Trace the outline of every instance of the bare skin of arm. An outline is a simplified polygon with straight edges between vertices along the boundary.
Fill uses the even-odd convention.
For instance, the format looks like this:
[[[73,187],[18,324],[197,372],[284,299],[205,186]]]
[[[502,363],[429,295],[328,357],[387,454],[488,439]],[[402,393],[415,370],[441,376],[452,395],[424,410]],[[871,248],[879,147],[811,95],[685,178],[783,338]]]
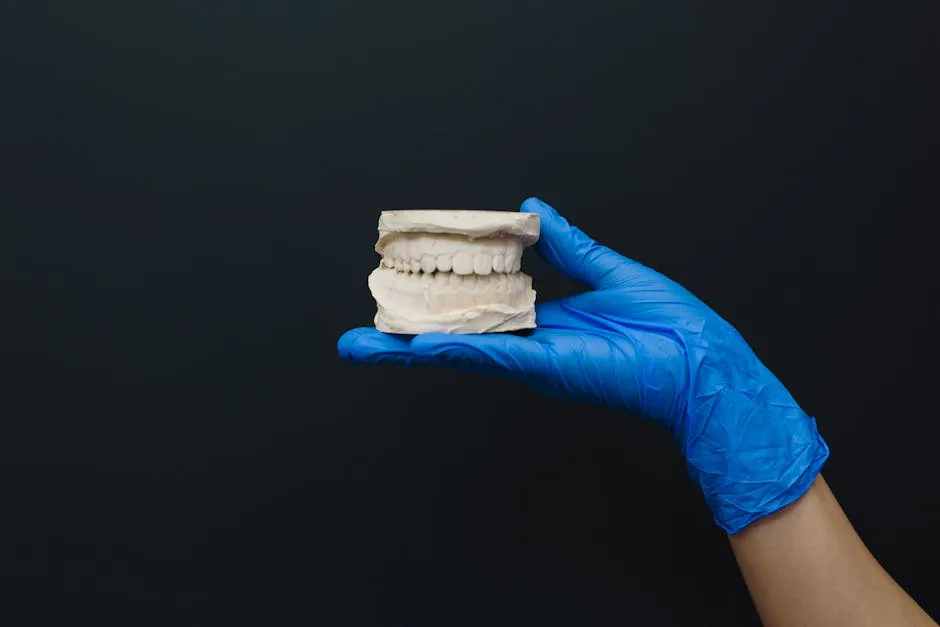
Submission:
[[[824,479],[820,476],[805,495],[787,508],[756,522],[737,534],[730,536],[730,543],[762,622],[767,627],[869,627],[939,627],[886,572],[873,557],[855,531]]]

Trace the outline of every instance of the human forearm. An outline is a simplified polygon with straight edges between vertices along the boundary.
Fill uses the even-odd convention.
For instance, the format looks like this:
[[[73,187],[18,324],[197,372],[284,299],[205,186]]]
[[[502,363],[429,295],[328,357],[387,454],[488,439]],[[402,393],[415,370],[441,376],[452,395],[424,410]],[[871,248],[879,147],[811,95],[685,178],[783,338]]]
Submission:
[[[762,621],[767,627],[814,626],[833,627],[843,625],[855,627],[938,626],[880,566],[862,542],[821,475],[806,494],[790,506],[754,523],[739,533],[729,536],[731,545]]]

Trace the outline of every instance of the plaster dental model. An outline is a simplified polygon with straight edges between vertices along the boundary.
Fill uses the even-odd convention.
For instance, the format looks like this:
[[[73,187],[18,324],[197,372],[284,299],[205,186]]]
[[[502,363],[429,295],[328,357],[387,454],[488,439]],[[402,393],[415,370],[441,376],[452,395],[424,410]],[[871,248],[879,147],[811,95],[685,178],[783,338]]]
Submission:
[[[374,322],[379,331],[402,334],[416,334],[426,332],[464,333],[489,333],[534,328],[536,324],[534,304],[536,299],[531,276],[520,271],[523,251],[539,239],[539,215],[504,211],[450,210],[398,210],[381,212],[378,226],[379,236],[374,249],[382,258],[380,265],[369,276],[368,285],[378,307]]]

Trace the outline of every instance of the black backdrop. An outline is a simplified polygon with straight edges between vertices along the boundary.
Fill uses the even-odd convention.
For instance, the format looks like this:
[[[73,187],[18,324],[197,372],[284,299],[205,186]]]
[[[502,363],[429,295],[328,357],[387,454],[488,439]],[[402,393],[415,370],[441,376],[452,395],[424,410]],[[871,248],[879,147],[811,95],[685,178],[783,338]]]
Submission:
[[[528,195],[541,196],[591,235],[681,281],[734,323],[819,424],[834,453],[825,474],[872,551],[931,614],[940,613],[936,582],[939,473],[936,466],[935,290],[928,213],[937,207],[926,134],[936,52],[930,20],[895,3],[622,1],[449,2],[164,0],[160,2],[21,2],[0,3],[3,60],[0,213],[4,279],[0,539],[4,624],[319,625],[744,625],[758,623],[728,548],[665,434],[629,416],[547,401],[516,385],[443,371],[350,366],[338,360],[334,343],[344,329],[370,323],[374,306],[365,287],[380,208],[515,208]],[[544,299],[576,290],[532,254],[524,262]]]

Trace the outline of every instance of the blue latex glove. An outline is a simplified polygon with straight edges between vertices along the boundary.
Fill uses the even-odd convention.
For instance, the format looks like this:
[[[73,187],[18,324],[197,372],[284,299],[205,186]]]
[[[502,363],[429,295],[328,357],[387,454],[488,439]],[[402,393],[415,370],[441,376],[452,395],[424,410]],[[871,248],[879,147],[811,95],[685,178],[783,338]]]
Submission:
[[[370,328],[353,329],[342,336],[337,347],[342,358],[359,363],[393,362],[405,365],[446,365],[519,380],[550,396],[626,410],[657,422],[669,430],[685,456],[691,477],[700,487],[719,527],[734,534],[749,524],[792,503],[809,489],[830,453],[817,431],[815,421],[802,411],[785,387],[760,361],[734,328],[688,291],[666,277],[599,244],[538,199],[529,198],[521,209],[541,216],[541,237],[535,248],[547,262],[572,279],[587,284],[593,291],[536,306],[537,328],[527,335],[503,334],[463,335],[431,333],[414,336],[389,335]]]

